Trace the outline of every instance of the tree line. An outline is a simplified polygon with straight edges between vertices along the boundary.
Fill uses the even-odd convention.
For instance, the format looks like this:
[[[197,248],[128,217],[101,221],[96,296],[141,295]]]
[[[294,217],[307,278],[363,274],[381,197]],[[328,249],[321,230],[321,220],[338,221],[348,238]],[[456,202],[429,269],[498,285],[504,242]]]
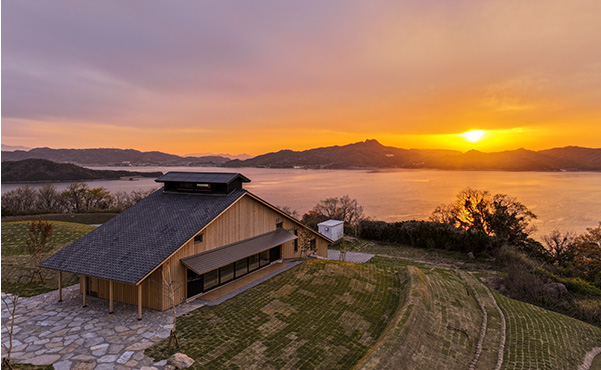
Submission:
[[[53,184],[44,184],[41,188],[35,189],[26,185],[10,191],[1,196],[1,206],[2,216],[34,214],[57,213],[108,212],[120,212],[131,206],[155,191],[155,189],[145,190],[136,190],[129,192],[122,191],[113,193],[103,187],[90,188],[86,183],[75,182],[68,185],[66,189],[59,192]]]

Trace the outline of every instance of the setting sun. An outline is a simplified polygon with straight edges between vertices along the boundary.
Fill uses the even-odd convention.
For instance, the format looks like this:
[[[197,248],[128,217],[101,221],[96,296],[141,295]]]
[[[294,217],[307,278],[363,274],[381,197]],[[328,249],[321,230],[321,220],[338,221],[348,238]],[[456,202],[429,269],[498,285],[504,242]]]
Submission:
[[[461,134],[465,139],[471,142],[476,142],[480,141],[485,134],[486,133],[482,130],[472,130]]]

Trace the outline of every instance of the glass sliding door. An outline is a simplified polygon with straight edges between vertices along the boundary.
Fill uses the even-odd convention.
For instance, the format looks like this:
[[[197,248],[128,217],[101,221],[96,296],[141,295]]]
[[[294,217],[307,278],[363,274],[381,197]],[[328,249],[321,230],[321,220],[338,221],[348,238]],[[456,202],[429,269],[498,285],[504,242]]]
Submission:
[[[250,256],[249,259],[249,271],[253,271],[259,268],[259,256],[257,253],[256,255]]]
[[[224,284],[234,279],[234,263],[224,266],[219,269],[220,273],[220,284]]]
[[[199,275],[195,273],[195,272],[191,270],[187,270],[187,299],[203,292],[203,275]]]
[[[262,252],[259,255],[259,259],[260,267],[262,267],[268,265],[270,262],[270,257],[269,250]]]
[[[203,274],[203,278],[204,282],[203,287],[203,291],[206,291],[219,285],[219,271],[220,270],[216,269]]]
[[[237,278],[242,276],[248,273],[248,259],[246,258],[235,262],[235,277]]]

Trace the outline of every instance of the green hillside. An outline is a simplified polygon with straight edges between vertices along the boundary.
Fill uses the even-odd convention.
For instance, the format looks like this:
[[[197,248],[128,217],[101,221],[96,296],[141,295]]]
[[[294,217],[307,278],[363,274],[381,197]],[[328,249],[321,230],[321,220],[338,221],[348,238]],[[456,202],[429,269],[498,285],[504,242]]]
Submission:
[[[502,296],[488,288],[469,264],[463,264],[464,269],[458,269],[448,262],[454,257],[434,250],[421,252],[405,247],[401,258],[377,256],[365,264],[317,260],[309,260],[217,306],[205,306],[178,318],[178,336],[182,346],[180,350],[196,360],[195,369],[251,368],[274,369],[434,369],[438,370],[471,369],[579,369],[588,352],[601,345],[601,328],[572,318]],[[33,267],[25,251],[26,222],[2,223],[2,291],[28,296],[56,289],[56,274],[46,271],[44,283],[18,281],[19,276],[29,276]],[[53,239],[54,250],[58,250],[91,230],[92,226],[71,223],[53,222],[55,232]],[[170,353],[165,340],[146,350],[147,354],[157,359],[167,357]],[[393,254],[391,249],[362,243],[362,247],[385,254]],[[65,285],[77,283],[77,276],[65,273]],[[592,361],[590,369],[600,370],[601,356]]]
[[[587,352],[601,345],[601,328],[493,293],[476,277],[467,271],[444,268],[392,258],[376,257],[370,263],[362,264],[310,260],[218,306],[205,306],[182,317],[178,322],[178,335],[182,345],[181,351],[196,359],[195,369],[247,368],[250,363],[269,369],[467,369],[576,369],[583,362]],[[170,353],[165,340],[147,350],[147,354],[158,359],[167,357]]]

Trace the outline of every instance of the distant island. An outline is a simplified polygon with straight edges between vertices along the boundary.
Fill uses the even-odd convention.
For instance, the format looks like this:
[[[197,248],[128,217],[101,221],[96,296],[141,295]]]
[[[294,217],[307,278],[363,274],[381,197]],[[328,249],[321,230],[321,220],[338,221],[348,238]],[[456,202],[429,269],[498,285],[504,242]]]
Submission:
[[[1,168],[1,183],[17,183],[83,181],[98,180],[117,180],[121,179],[132,180],[136,178],[145,177],[155,178],[161,176],[163,172],[143,172],[125,171],[95,170],[81,167],[73,164],[57,163],[43,159],[28,159],[19,161],[3,161]]]
[[[334,169],[371,168],[441,169],[446,170],[489,170],[512,171],[601,171],[601,149],[595,149],[576,147],[568,147],[537,151],[522,149],[492,153],[486,153],[472,150],[465,153],[449,150],[404,149],[381,145],[377,140],[365,140],[367,141],[341,146],[335,146],[299,151],[284,150],[266,154],[245,160],[232,160],[223,165],[228,167],[309,168]]]
[[[230,158],[219,156],[184,157],[155,151],[143,152],[137,150],[129,149],[98,148],[90,149],[65,149],[35,148],[30,150],[2,151],[2,161],[16,161],[35,158],[48,160],[61,163],[72,163],[85,166],[219,166],[231,160]]]
[[[38,158],[87,166],[204,166],[227,167],[287,168],[328,169],[356,169],[365,168],[378,169],[395,168],[418,169],[525,171],[601,171],[601,148],[587,148],[571,146],[537,151],[522,149],[489,153],[473,150],[463,153],[459,151],[445,150],[405,149],[381,145],[377,140],[367,140],[347,145],[317,148],[302,151],[282,150],[257,156],[244,160],[227,158],[220,156],[184,157],[158,152],[142,152],[130,149],[61,149],[37,148],[29,150],[2,151],[2,161],[12,161],[33,158]]]

